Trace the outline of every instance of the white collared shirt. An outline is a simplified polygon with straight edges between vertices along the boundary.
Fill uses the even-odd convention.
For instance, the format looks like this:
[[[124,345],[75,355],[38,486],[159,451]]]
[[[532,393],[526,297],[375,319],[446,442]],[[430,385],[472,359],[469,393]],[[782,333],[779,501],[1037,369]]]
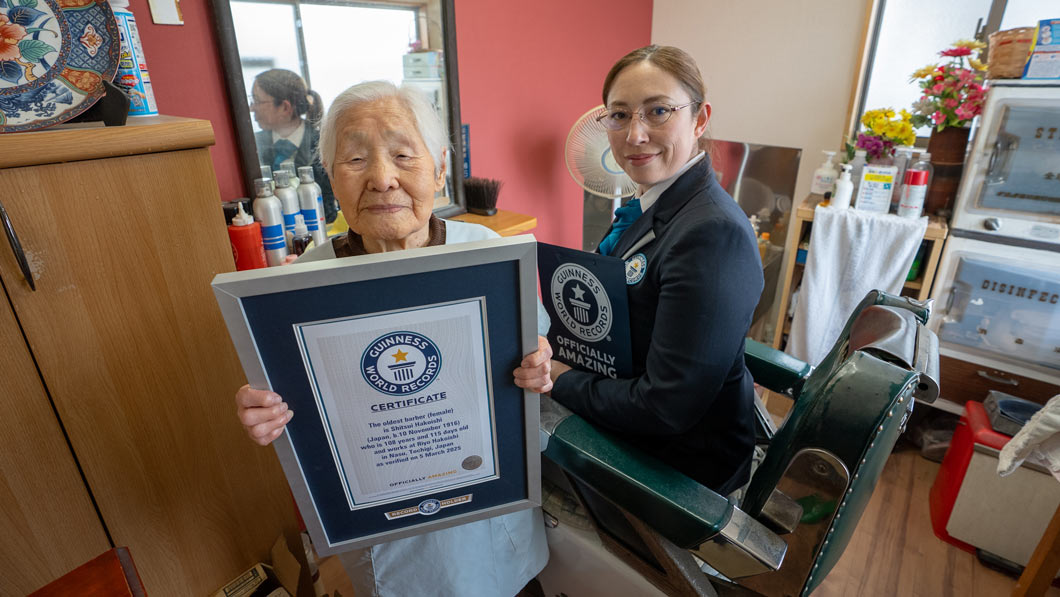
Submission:
[[[301,147],[301,145],[305,131],[305,121],[304,118],[296,130],[286,137],[279,134],[275,131],[272,132],[272,140],[274,145],[279,139],[285,139],[291,142],[296,148]],[[290,159],[294,159],[292,155]]]
[[[701,151],[692,158],[676,173],[670,177],[655,184],[644,192],[640,198],[640,202],[642,213],[646,212],[658,199],[677,179],[694,165],[704,158],[705,152]]]

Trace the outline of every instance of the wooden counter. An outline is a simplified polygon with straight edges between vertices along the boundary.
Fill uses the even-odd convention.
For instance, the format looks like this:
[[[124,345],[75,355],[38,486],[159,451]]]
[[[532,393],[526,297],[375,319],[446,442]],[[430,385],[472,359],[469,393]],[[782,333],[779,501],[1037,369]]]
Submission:
[[[527,232],[535,228],[537,223],[536,217],[499,209],[494,216],[485,216],[468,213],[449,218],[454,220],[478,224],[488,227],[502,236],[513,236]]]
[[[448,218],[453,220],[483,225],[493,230],[503,237],[521,234],[529,231],[535,228],[537,223],[536,217],[503,210],[499,210],[494,216],[484,216],[468,213]],[[331,236],[342,233],[348,230],[348,226],[340,211],[335,221],[328,225],[327,235]]]

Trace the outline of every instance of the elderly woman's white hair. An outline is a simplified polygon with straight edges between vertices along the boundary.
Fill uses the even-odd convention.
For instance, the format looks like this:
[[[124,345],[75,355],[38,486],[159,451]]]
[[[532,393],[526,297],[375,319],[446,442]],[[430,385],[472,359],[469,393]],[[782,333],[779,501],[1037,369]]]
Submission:
[[[419,90],[404,86],[398,87],[388,81],[370,81],[357,84],[345,90],[335,98],[321,123],[319,145],[319,153],[328,175],[332,177],[336,145],[336,126],[341,115],[361,104],[391,98],[395,98],[402,102],[410,111],[414,118],[418,131],[434,162],[436,175],[440,172],[442,151],[449,148],[447,131],[444,124],[424,94]]]

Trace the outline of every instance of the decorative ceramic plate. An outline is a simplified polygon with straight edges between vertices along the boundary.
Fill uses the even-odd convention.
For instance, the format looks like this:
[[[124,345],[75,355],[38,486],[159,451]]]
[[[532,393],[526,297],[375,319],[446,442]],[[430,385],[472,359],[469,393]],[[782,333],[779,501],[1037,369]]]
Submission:
[[[116,72],[120,47],[119,33],[113,12],[106,0],[0,0],[0,132],[12,132],[39,129],[66,121],[85,111],[106,93],[102,82],[112,80]]]

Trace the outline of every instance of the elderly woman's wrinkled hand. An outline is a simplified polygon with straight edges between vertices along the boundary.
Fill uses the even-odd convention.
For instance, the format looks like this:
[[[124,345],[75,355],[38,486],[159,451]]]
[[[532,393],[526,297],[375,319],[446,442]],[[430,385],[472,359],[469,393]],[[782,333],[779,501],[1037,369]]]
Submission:
[[[279,395],[271,391],[254,389],[247,385],[243,385],[237,392],[235,397],[237,408],[237,414],[249,437],[259,445],[266,446],[276,439],[282,432],[285,426],[293,418],[293,413]]]
[[[546,393],[550,391],[553,385],[550,373],[553,352],[546,338],[538,336],[538,349],[524,358],[519,368],[514,371],[514,378],[516,386],[538,393]]]

